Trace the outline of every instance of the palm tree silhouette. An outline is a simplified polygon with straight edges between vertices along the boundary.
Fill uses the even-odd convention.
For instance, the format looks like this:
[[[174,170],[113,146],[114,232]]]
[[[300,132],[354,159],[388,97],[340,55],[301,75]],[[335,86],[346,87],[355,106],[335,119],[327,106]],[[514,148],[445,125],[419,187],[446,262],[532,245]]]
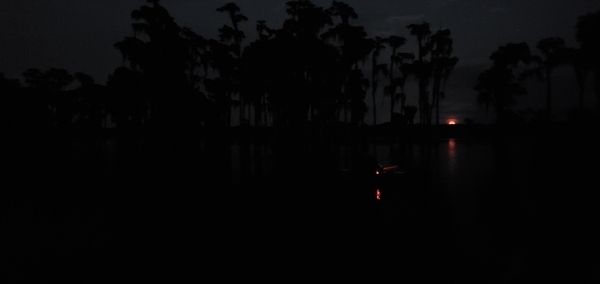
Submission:
[[[190,60],[189,41],[184,38],[182,29],[174,20],[166,9],[160,5],[158,0],[149,0],[150,5],[144,5],[131,12],[131,18],[135,21],[131,26],[135,33],[135,37],[127,37],[123,40],[115,44],[115,48],[119,49],[123,56],[124,62],[128,60],[133,71],[142,73],[142,85],[147,107],[151,115],[148,115],[149,122],[163,130],[172,129],[175,123],[180,125],[186,114],[181,107],[189,102],[191,90],[188,73]],[[144,35],[146,40],[137,37],[141,34]]]
[[[323,87],[324,83],[339,82],[335,78],[346,73],[334,72],[338,58],[336,48],[326,44],[320,37],[320,32],[327,26],[333,24],[332,20],[322,7],[318,7],[308,1],[289,1],[287,5],[287,11],[290,17],[283,22],[283,28],[273,31],[272,37],[264,47],[270,55],[266,61],[268,65],[265,69],[268,75],[268,101],[274,109],[273,123],[277,129],[291,129],[306,121],[312,110],[324,111],[329,99],[323,97],[333,96],[338,93],[332,92],[325,95]]]
[[[576,26],[576,33],[575,35],[577,40],[580,44],[581,51],[589,64],[590,70],[594,70],[594,78],[595,88],[594,92],[597,100],[597,110],[600,110],[600,41],[598,35],[598,30],[600,30],[600,11],[596,11],[579,17]]]
[[[268,121],[267,112],[267,103],[266,99],[267,89],[268,73],[267,68],[270,64],[269,59],[270,53],[268,52],[269,44],[268,36],[259,37],[259,39],[251,43],[245,47],[242,56],[241,66],[240,87],[241,95],[254,107],[254,125],[258,127],[266,125]],[[263,26],[261,29],[267,27]],[[262,24],[258,23],[257,26]]]
[[[386,76],[388,75],[388,71],[387,64],[383,63],[378,63],[378,59],[380,55],[381,51],[386,46],[384,45],[385,39],[378,36],[371,40],[372,46],[373,51],[371,56],[372,62],[371,67],[372,71],[371,82],[372,107],[373,115],[373,125],[377,125],[376,93],[378,88],[378,78],[379,74]]]
[[[147,60],[147,52],[145,52],[146,47],[144,41],[136,37],[125,37],[124,39],[114,44],[113,47],[119,50],[122,56],[122,62],[123,66],[126,62],[129,62],[129,67],[133,70],[142,70],[148,66],[146,66]]]
[[[384,91],[390,98],[390,118],[393,116],[395,104],[400,98],[396,91],[399,85],[403,84],[404,77],[394,77],[394,71],[396,67],[395,64],[400,62],[397,56],[399,48],[403,46],[406,42],[406,38],[399,36],[393,35],[388,37],[385,42],[389,45],[391,49],[389,75],[389,85],[384,87]]]
[[[358,19],[358,15],[352,7],[342,1],[337,1],[333,0],[331,5],[327,10],[326,12],[331,15],[339,16],[341,19],[341,25],[345,26],[349,25],[349,20],[350,18],[354,19]]]
[[[225,127],[231,126],[231,114],[232,100],[231,95],[233,86],[230,82],[233,76],[234,60],[231,50],[231,46],[216,40],[212,39],[208,41],[209,50],[208,48],[206,59],[208,66],[217,72],[216,77],[206,78],[204,80],[204,87],[207,92],[209,97],[214,103],[220,124]]]
[[[492,66],[481,73],[477,78],[478,82],[473,89],[478,92],[477,103],[486,105],[486,109],[492,106],[495,111],[497,122],[501,124],[510,122],[512,111],[511,107],[517,103],[515,96],[526,95],[526,89],[521,86],[512,70],[523,63],[529,64],[531,55],[527,43],[523,42],[521,43],[509,43],[499,47],[490,57],[493,62]]]
[[[520,76],[522,78],[534,75],[546,82],[546,115],[551,118],[552,114],[551,110],[552,92],[552,71],[558,66],[567,62],[567,51],[565,47],[564,39],[557,37],[548,37],[538,41],[536,46],[543,56],[532,56],[530,59],[538,65],[532,69],[525,70]]]
[[[232,69],[232,77],[227,81],[232,85],[229,92],[230,101],[232,101],[233,93],[238,93],[239,97],[239,103],[238,101],[239,108],[240,124],[246,119],[245,116],[244,98],[240,95],[239,88],[239,80],[238,76],[240,65],[239,67],[241,56],[241,42],[245,37],[244,32],[239,29],[239,24],[248,20],[246,16],[240,13],[240,9],[235,3],[230,2],[215,10],[219,12],[224,12],[228,14],[231,21],[232,27],[225,25],[219,28],[219,35],[222,43],[233,40],[232,48],[234,56],[234,59],[230,62],[233,64]]]
[[[578,91],[579,96],[578,105],[579,109],[583,109],[584,105],[584,99],[586,80],[590,70],[590,66],[589,62],[585,58],[584,54],[580,48],[566,47],[567,61],[572,66],[576,79],[577,84],[579,92]]]
[[[188,27],[182,27],[182,35],[186,40],[188,44],[188,50],[190,57],[188,69],[188,80],[191,87],[195,89],[198,89],[202,79],[203,78],[198,75],[196,70],[203,66],[203,55],[207,52],[208,48],[208,40],[202,36],[197,34]],[[208,76],[205,73],[204,76]]]
[[[458,61],[458,57],[451,57],[453,49],[453,41],[450,37],[450,32],[447,28],[443,30],[439,30],[431,36],[431,42],[432,46],[431,53],[431,62],[433,65],[433,75],[432,98],[430,111],[436,110],[436,124],[439,124],[439,100],[445,96],[444,89],[445,84],[452,70]]]
[[[391,107],[391,114],[394,115],[395,103],[400,99],[400,113],[404,120],[405,117],[404,108],[407,97],[405,90],[405,85],[410,75],[414,75],[414,70],[411,61],[413,61],[415,57],[413,53],[407,52],[398,52],[393,59],[401,76],[396,77],[396,86],[400,89],[400,93],[396,93],[396,99]]]
[[[221,12],[226,12],[229,16],[232,24],[232,28],[230,29],[225,24],[222,28],[221,36],[227,40],[233,39],[234,43],[234,51],[235,55],[239,58],[241,54],[241,40],[246,37],[243,32],[239,28],[239,24],[248,20],[246,16],[240,13],[240,7],[238,7],[236,3],[231,2],[226,4],[221,7],[216,9],[216,11]]]
[[[411,24],[407,26],[411,35],[413,35],[417,38],[418,52],[417,60],[413,64],[416,77],[418,81],[419,95],[419,105],[421,121],[426,124],[430,124],[429,107],[429,95],[427,89],[429,84],[429,80],[432,69],[430,62],[426,61],[426,57],[429,53],[431,49],[431,44],[430,39],[431,31],[429,25],[426,21],[420,24]]]
[[[351,82],[350,77],[358,75],[357,71],[359,62],[364,61],[371,52],[373,47],[369,39],[366,38],[367,34],[362,26],[354,26],[349,23],[350,18],[356,19],[358,16],[352,7],[343,2],[333,1],[331,5],[324,13],[332,17],[340,17],[341,21],[332,28],[322,34],[321,38],[326,40],[330,39],[337,40],[341,53],[341,57],[339,63],[340,70],[346,83],[344,87],[344,100],[343,102],[345,123],[348,121],[347,116],[348,112],[347,103],[350,103],[350,112],[355,111],[364,115],[365,108],[364,99],[360,94],[362,91],[362,85],[366,84],[362,79],[362,75],[360,80],[362,83]],[[362,116],[360,114],[351,114],[352,117]]]

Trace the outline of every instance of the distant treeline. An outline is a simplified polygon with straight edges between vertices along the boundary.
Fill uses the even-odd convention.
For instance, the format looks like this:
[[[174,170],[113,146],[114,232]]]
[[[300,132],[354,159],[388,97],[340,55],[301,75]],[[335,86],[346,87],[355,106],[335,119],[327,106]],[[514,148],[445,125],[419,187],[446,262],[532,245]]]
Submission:
[[[363,27],[350,23],[359,16],[353,8],[341,1],[333,1],[327,9],[302,0],[287,2],[288,19],[278,28],[269,27],[265,21],[256,21],[257,40],[244,45],[245,34],[240,27],[247,19],[233,1],[215,10],[229,16],[229,23],[219,28],[219,39],[209,39],[197,34],[189,28],[178,25],[158,0],[149,0],[147,4],[132,11],[134,36],[124,38],[113,46],[122,54],[123,64],[115,69],[105,84],[98,84],[87,74],[80,72],[72,74],[66,70],[52,68],[46,71],[33,68],[22,72],[23,83],[18,79],[6,78],[0,72],[0,88],[4,107],[13,127],[24,129],[76,128],[81,129],[153,129],[162,130],[230,127],[235,124],[280,129],[294,129],[308,123],[319,125],[344,124],[355,127],[363,125],[367,112],[372,112],[374,125],[378,123],[377,107],[383,100],[393,124],[439,124],[440,101],[445,97],[445,85],[459,59],[453,55],[453,40],[449,29],[432,31],[428,23],[411,24],[406,27],[418,45],[418,54],[402,51],[408,39],[395,35],[385,38],[368,36]],[[532,54],[526,43],[507,43],[489,56],[494,65],[481,73],[476,86],[477,102],[492,107],[499,123],[521,121],[524,115],[515,111],[516,96],[527,93],[520,83],[532,74],[547,81],[547,108],[535,114],[536,119],[552,119],[551,104],[551,81],[553,68],[565,64],[571,64],[580,87],[579,96],[583,97],[586,78],[592,75],[596,83],[595,94],[600,104],[600,41],[596,33],[600,28],[600,12],[579,16],[576,37],[581,45],[577,48],[566,47],[562,38],[542,38],[537,45],[541,55]],[[418,94],[406,94],[404,86],[409,79],[418,83]],[[416,96],[417,106],[406,104],[408,96]],[[379,58],[384,48],[390,49],[390,58]],[[524,66],[528,69],[519,75],[514,72]],[[366,99],[372,100],[372,110],[367,108]]]

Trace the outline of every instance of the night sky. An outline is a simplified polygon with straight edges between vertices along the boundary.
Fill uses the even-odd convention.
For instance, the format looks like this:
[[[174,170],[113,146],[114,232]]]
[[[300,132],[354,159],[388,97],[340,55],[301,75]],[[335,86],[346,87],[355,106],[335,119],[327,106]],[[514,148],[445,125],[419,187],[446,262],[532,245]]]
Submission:
[[[419,1],[373,0],[369,1],[349,0],[344,2],[354,8],[359,18],[351,20],[351,24],[364,26],[370,37],[398,35],[408,39],[403,51],[415,51],[417,44],[416,39],[408,33],[407,25],[428,22],[433,32],[439,28],[450,29],[454,44],[454,53],[459,59],[446,88],[446,98],[441,106],[443,118],[472,119],[476,122],[485,123],[493,120],[493,114],[485,112],[482,106],[476,104],[476,93],[473,89],[478,74],[490,66],[491,62],[488,58],[499,46],[511,42],[527,42],[533,53],[537,54],[536,41],[546,37],[563,37],[567,47],[578,47],[579,43],[575,39],[577,17],[600,9],[600,0],[533,0],[529,1],[511,0],[500,1],[480,0],[437,0]],[[0,71],[8,78],[20,78],[20,74],[28,68],[37,68],[44,71],[50,68],[63,68],[71,73],[83,72],[93,76],[97,83],[105,84],[109,74],[122,64],[120,52],[114,48],[113,44],[132,34],[130,12],[146,4],[146,0],[116,0],[94,1],[58,0],[5,0],[0,2]],[[160,1],[180,26],[190,27],[193,31],[207,38],[218,38],[218,28],[229,23],[228,15],[214,11],[230,1],[214,1],[180,0],[182,1]],[[285,1],[271,0],[234,1],[249,20],[240,26],[246,35],[243,46],[256,38],[255,23],[263,19],[270,28],[280,28],[282,23],[288,16],[285,11]],[[577,106],[575,78],[570,68],[557,68],[555,75],[555,109],[558,113]],[[533,80],[527,84],[528,95],[519,100],[518,109],[540,109],[544,107],[544,84]],[[416,80],[407,82],[408,104],[417,105]],[[595,102],[589,87],[584,102],[591,107]],[[324,8],[330,7],[331,1],[326,0],[310,1]],[[382,121],[388,121],[388,112],[381,111]],[[371,115],[367,114],[365,123],[371,124]]]

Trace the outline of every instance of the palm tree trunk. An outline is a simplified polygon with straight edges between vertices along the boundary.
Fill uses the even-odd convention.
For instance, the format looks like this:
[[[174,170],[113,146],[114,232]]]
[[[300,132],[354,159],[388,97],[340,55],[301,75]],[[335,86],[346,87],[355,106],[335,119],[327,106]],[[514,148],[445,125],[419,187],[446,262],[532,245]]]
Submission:
[[[376,80],[375,76],[376,74],[376,64],[375,55],[373,55],[372,73],[372,81],[371,79],[372,85],[371,89],[372,91],[373,113],[373,125],[375,125],[377,124],[376,105],[376,101],[375,92],[377,83]]]

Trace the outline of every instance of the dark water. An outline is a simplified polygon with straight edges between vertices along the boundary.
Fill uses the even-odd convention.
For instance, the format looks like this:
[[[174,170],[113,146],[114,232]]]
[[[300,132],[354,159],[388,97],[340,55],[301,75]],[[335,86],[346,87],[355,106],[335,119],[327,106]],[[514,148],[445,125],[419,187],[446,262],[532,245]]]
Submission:
[[[344,170],[351,166],[350,150],[342,147],[332,153],[331,165],[314,165],[318,169],[331,168],[318,174],[294,163],[296,157],[275,157],[269,147],[237,144],[222,146],[192,141],[177,144],[131,140],[50,139],[37,141],[20,141],[9,154],[10,176],[2,198],[6,267],[20,277],[36,276],[79,280],[148,279],[215,280],[250,279],[286,282],[297,279],[335,281],[363,279],[365,283],[422,283],[456,281],[463,283],[527,283],[554,280],[571,283],[592,283],[599,279],[600,261],[597,228],[599,219],[597,200],[593,194],[597,185],[597,147],[589,137],[579,135],[559,140],[550,135],[487,140],[443,139],[427,143],[414,142],[406,144],[372,143],[367,151],[383,165],[398,165],[401,172],[381,186],[381,200],[376,200],[373,188],[366,188]]]

